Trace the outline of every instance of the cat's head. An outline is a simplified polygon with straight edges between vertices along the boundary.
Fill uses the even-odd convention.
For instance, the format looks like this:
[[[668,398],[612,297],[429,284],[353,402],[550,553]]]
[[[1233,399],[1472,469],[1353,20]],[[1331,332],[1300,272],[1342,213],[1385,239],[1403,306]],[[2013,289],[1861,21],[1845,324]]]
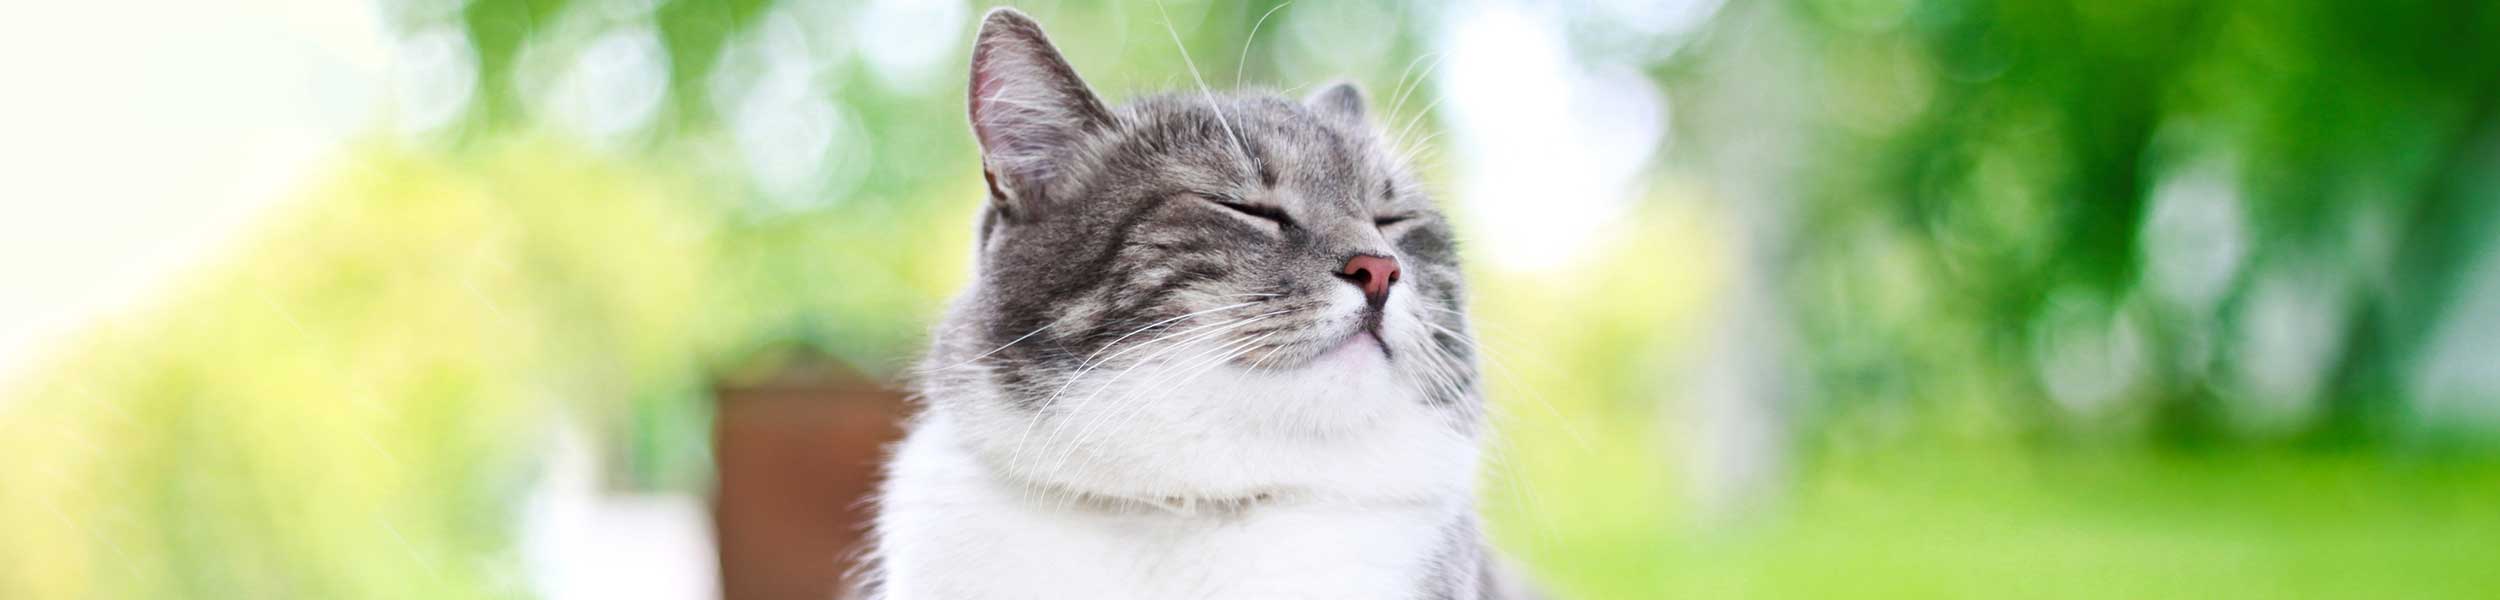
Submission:
[[[929,395],[944,409],[971,414],[980,439],[1013,442],[1017,459],[1136,463],[1142,453],[1174,450],[1175,436],[1357,436],[1395,420],[1427,415],[1460,437],[1471,436],[1480,406],[1452,228],[1366,114],[1364,94],[1350,83],[1328,86],[1300,101],[1262,94],[1174,93],[1111,106],[1097,97],[1027,16],[1002,8],[986,17],[973,49],[968,108],[989,193],[978,223],[975,285],[954,305],[926,368]]]

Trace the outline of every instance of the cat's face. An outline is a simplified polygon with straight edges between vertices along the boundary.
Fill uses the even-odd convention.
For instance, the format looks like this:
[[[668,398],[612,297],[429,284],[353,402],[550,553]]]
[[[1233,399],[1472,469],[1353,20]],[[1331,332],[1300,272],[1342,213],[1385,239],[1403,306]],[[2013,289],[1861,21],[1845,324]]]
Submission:
[[[985,390],[983,412],[1030,416],[1020,437],[1083,445],[1078,428],[1121,427],[1135,418],[1202,421],[1219,414],[1248,428],[1284,424],[1317,430],[1356,425],[1399,411],[1437,412],[1470,424],[1477,407],[1474,369],[1451,227],[1366,119],[1361,93],[1350,85],[1331,86],[1301,102],[1274,97],[1187,93],[1150,97],[1114,109],[1099,101],[1027,18],[1000,11],[986,21],[974,51],[970,111],[991,193],[979,226],[976,286],[955,307],[930,362],[933,397],[965,386]]]

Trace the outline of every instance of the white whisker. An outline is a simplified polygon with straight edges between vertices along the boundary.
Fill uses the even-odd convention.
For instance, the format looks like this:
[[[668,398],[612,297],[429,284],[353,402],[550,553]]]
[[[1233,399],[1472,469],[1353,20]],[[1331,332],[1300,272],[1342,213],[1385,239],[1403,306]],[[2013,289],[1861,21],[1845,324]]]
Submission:
[[[1250,319],[1236,319],[1223,321],[1189,330],[1197,333],[1150,354],[1116,375],[1106,386],[1122,377],[1139,366],[1154,362],[1162,357],[1209,339],[1223,331],[1209,329],[1244,323]],[[1010,456],[1008,464],[1020,467],[1027,445],[1044,409],[1056,404],[1057,394],[1048,403],[1036,407],[1034,415],[1030,418]],[[1134,348],[1152,347],[1157,343],[1185,333],[1172,334],[1138,343]],[[1067,428],[1065,422],[1052,427],[1053,437]],[[1067,384],[1072,384],[1082,378],[1073,374]],[[1107,362],[1119,354],[1103,359]],[[1065,391],[1067,385],[1062,385],[1061,392]],[[1094,393],[1099,394],[1100,388]]]
[[[1153,400],[1153,394],[1162,392],[1192,380],[1246,353],[1277,332],[1271,332],[1221,345],[1184,360],[1167,374],[1126,394],[1113,404],[1124,408],[1106,414],[1121,414],[1120,421],[1108,430],[1115,431],[1125,426],[1144,410],[1145,405]],[[1067,448],[1070,453],[1089,439],[1092,431],[1091,426]],[[1188,374],[1175,381],[1171,379],[1183,373]],[[1211,355],[1214,357],[1198,360]]]
[[[1176,352],[1194,342],[1244,326],[1287,311],[1276,311],[1261,315],[1245,318],[1219,329],[1195,336],[1191,340],[1148,359],[1142,360],[1123,370],[1097,388],[1093,393],[1080,400],[1079,404],[1090,404],[1094,398],[1115,387],[1118,382],[1139,367],[1156,362],[1156,358]],[[1075,442],[1068,444],[1056,465],[1063,465],[1105,419],[1116,411],[1096,411],[1104,416],[1094,419],[1079,435]],[[1065,427],[1055,427],[1054,432],[1063,431]],[[1218,347],[1230,346],[1229,342]]]
[[[1387,115],[1396,116],[1407,96],[1412,90],[1407,78],[1413,73],[1416,66],[1428,59],[1433,61],[1434,67],[1426,68],[1427,72],[1432,68],[1436,68],[1443,54],[1438,52],[1420,55],[1414,59],[1402,70],[1396,83],[1397,87],[1393,91],[1393,98]],[[1415,85],[1419,86],[1423,78],[1419,76]]]
[[[1482,356],[1508,380],[1519,381],[1521,377],[1487,347],[1468,336],[1431,322],[1419,319],[1418,322],[1446,334],[1468,346],[1478,355]],[[1565,432],[1583,451],[1594,452],[1594,448],[1572,423],[1567,419],[1539,392],[1529,387],[1529,397],[1548,413]]]
[[[1016,338],[1005,344],[981,354],[951,365],[930,370],[930,372],[941,372],[958,368],[971,364],[1008,348],[1049,328],[1050,324],[1045,325]]]
[[[1174,362],[1172,367],[1159,376],[1125,391],[1108,405],[1115,408],[1110,413],[1134,413],[1133,407],[1141,407],[1154,393],[1166,390],[1168,385],[1180,383],[1188,379],[1174,380],[1183,374],[1198,371],[1201,366],[1211,366],[1236,355],[1235,350],[1246,351],[1275,332],[1258,336],[1233,340],[1220,344]]]
[[[1425,107],[1409,118],[1406,125],[1402,127],[1393,138],[1393,147],[1402,146],[1406,137],[1414,127],[1432,114],[1432,110],[1438,106],[1447,97],[1440,97],[1427,104]]]
[[[1429,146],[1430,142],[1444,134],[1447,130],[1434,132],[1419,140],[1404,144],[1400,151],[1400,161],[1409,166],[1416,166],[1422,161],[1436,155],[1439,149]]]
[[[1157,342],[1215,325],[1172,332],[1123,349],[1103,357],[1104,352],[1112,350],[1125,340],[1146,330],[1196,316],[1249,305],[1257,303],[1253,301],[1232,304],[1215,308],[1196,311],[1154,322],[1124,334],[1107,343],[1080,362],[1080,368],[1072,374],[1048,397],[1031,408],[1033,412],[1019,437],[1011,457],[1022,454],[1031,434],[1044,412],[1051,408],[1066,391],[1086,374],[1106,363],[1136,348],[1148,347]]]
[[[1079,402],[1089,401],[1105,388],[1119,381],[1140,366],[1153,363],[1162,356],[1195,343],[1265,317],[1287,312],[1280,310],[1242,318],[1220,321],[1175,332],[1134,345],[1104,357],[1089,367],[1069,376],[1067,380],[1048,400],[1037,406],[1033,420],[1038,421],[1041,411],[1057,403],[1069,387],[1082,380],[1086,373],[1136,349],[1152,347],[1159,342],[1184,335],[1188,336],[1159,352],[1144,357],[1117,373],[1094,392],[1089,394]],[[1029,422],[1026,434],[1030,433],[1031,426]]]
[[[1235,150],[1246,151],[1246,147],[1231,126],[1210,88],[1197,68],[1171,21],[1167,10],[1161,0],[1156,0],[1156,6],[1164,21],[1165,29],[1181,55],[1188,70],[1200,88],[1209,107],[1215,114],[1216,119],[1233,142]]]
[[[1240,89],[1242,85],[1242,78],[1246,71],[1246,59],[1258,33],[1266,20],[1277,12],[1292,4],[1292,2],[1284,2],[1272,8],[1265,13],[1255,22],[1253,27],[1245,38],[1236,66],[1236,84],[1234,89]]]

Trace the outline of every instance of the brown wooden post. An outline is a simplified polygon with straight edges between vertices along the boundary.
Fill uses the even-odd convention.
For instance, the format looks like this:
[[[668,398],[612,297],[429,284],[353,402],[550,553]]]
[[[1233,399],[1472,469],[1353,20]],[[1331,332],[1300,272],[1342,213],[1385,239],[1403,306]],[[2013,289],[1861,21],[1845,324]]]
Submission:
[[[849,584],[841,577],[852,567],[861,551],[873,510],[869,503],[879,480],[886,447],[901,436],[899,421],[906,413],[904,395],[838,368],[784,371],[758,383],[724,383],[716,388],[718,411],[714,433],[714,454],[718,476],[714,507],[723,597],[728,600],[827,600],[840,597]]]

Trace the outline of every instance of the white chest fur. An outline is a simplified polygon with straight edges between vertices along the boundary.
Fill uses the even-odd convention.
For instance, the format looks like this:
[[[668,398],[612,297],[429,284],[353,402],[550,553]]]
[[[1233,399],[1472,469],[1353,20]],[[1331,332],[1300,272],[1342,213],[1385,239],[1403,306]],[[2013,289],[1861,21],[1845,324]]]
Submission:
[[[884,596],[892,600],[1023,598],[1336,598],[1395,599],[1471,591],[1473,583],[1435,589],[1434,581],[1472,581],[1474,480],[1479,449],[1474,413],[1425,400],[1430,380],[1366,347],[1348,346],[1289,371],[1253,371],[1223,365],[1195,369],[1187,359],[1147,361],[1128,368],[1088,370],[1047,400],[1044,413],[1022,408],[969,376],[931,393],[931,406],[892,460],[877,524],[877,558]],[[1249,499],[1240,506],[1157,506],[1170,498]],[[1386,324],[1390,339],[1418,339],[1409,320],[1393,309]]]
[[[1444,544],[1453,542],[1446,529],[1469,510],[1462,498],[1392,505],[1288,496],[1255,506],[1168,510],[1141,504],[1110,505],[1038,496],[1029,488],[1005,482],[948,439],[946,423],[927,423],[900,449],[879,524],[885,597],[897,600],[988,598],[1398,598],[1415,596]]]

